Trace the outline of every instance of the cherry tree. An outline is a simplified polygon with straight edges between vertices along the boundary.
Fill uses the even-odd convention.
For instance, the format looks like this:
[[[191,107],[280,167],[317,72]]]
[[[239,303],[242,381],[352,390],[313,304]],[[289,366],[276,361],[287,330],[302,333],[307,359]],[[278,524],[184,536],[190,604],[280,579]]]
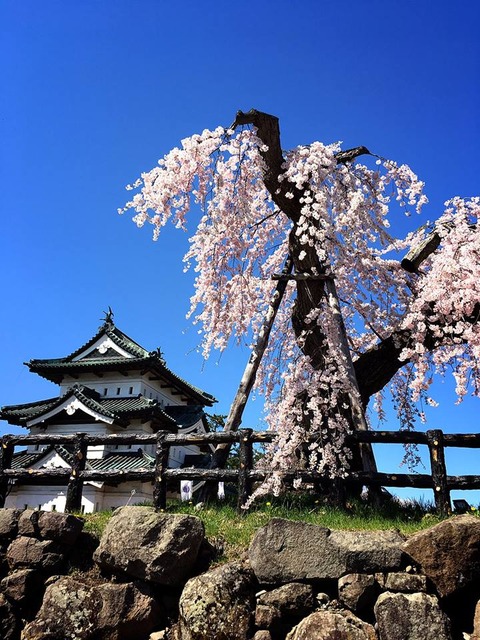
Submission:
[[[313,143],[286,151],[281,148],[278,118],[253,110],[238,113],[233,124],[186,138],[129,188],[137,192],[120,212],[133,211],[136,225],[152,224],[155,240],[168,220],[181,229],[187,229],[187,218],[193,218],[195,227],[185,259],[186,269],[192,267],[197,275],[189,314],[200,329],[204,356],[227,347],[231,340],[263,341],[261,350],[253,350],[254,372],[249,379],[264,396],[267,426],[278,434],[269,453],[270,477],[263,489],[280,491],[282,472],[302,465],[331,477],[344,475],[354,462],[344,439],[353,428],[367,428],[364,411],[373,397],[372,409],[382,415],[382,400],[386,391],[392,392],[401,426],[412,429],[416,417],[423,418],[421,403],[436,404],[428,393],[434,374],[454,373],[459,401],[469,391],[479,396],[480,312],[480,237],[477,224],[480,198],[452,198],[437,220],[402,238],[390,233],[390,218],[421,211],[427,201],[423,184],[409,167],[376,156],[364,147],[342,151],[340,144]],[[239,414],[229,417],[232,428],[238,427]],[[373,460],[363,455],[364,466]],[[271,315],[266,333],[265,317]]]

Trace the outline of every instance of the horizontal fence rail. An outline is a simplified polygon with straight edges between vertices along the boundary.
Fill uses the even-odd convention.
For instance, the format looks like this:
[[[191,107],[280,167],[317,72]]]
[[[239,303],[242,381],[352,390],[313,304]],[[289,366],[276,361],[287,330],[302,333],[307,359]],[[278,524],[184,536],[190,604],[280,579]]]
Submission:
[[[153,482],[153,503],[157,510],[166,509],[167,482],[185,480],[199,481],[234,482],[238,483],[238,506],[240,510],[252,492],[253,483],[263,480],[268,475],[268,471],[253,467],[253,446],[257,443],[268,443],[273,441],[275,434],[270,432],[255,432],[249,429],[242,429],[236,432],[223,432],[204,434],[177,435],[162,431],[155,434],[123,434],[25,435],[7,435],[0,438],[0,507],[4,506],[9,487],[13,481],[23,484],[67,485],[66,512],[80,511],[84,482],[95,481],[120,483],[130,481]],[[445,434],[440,430],[430,430],[425,433],[398,431],[378,431],[356,432],[347,438],[350,443],[406,444],[425,445],[430,449],[431,474],[411,474],[352,472],[344,479],[348,483],[354,482],[369,486],[406,487],[433,489],[436,509],[442,514],[450,513],[450,490],[455,489],[480,489],[480,475],[448,476],[445,461],[445,447],[480,448],[480,434]],[[168,468],[170,446],[217,444],[239,444],[239,469]],[[96,470],[86,469],[88,447],[102,445],[125,445],[129,444],[155,445],[155,467],[132,470]],[[71,468],[39,469],[26,468],[12,469],[14,446],[51,445],[66,445],[73,449]],[[285,481],[297,479],[310,483],[322,480],[323,476],[313,471],[300,470],[284,473]]]

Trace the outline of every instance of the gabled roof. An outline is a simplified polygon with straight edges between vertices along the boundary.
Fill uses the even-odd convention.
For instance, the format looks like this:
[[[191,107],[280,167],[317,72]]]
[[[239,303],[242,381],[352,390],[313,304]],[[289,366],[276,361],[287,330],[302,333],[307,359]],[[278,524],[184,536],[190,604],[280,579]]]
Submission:
[[[42,424],[64,411],[71,415],[79,410],[90,415],[93,419],[124,427],[128,426],[130,420],[137,418],[151,420],[169,429],[175,429],[177,425],[175,419],[167,414],[156,400],[145,398],[145,396],[105,398],[92,389],[79,385],[74,385],[63,396],[26,404],[6,406],[0,409],[0,418],[6,420],[11,424],[29,427]]]
[[[192,404],[199,404],[211,406],[216,401],[215,397],[197,388],[175,374],[167,366],[160,349],[149,352],[116,327],[111,319],[111,315],[107,315],[107,319],[94,336],[82,346],[69,355],[62,358],[48,359],[33,359],[25,363],[31,371],[57,384],[61,383],[65,375],[75,376],[82,373],[116,371],[126,372],[133,371],[151,372],[153,378],[163,381],[166,385],[174,387],[187,397]]]

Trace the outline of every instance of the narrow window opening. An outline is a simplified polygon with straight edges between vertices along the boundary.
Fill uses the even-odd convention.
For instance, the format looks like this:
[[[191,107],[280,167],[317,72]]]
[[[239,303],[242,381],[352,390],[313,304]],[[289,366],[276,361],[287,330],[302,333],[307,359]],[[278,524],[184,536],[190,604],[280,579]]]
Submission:
[[[133,386],[130,386],[129,389],[129,394],[132,395],[133,393]]]
[[[54,503],[52,506],[52,510],[54,513],[57,509],[56,505]]]
[[[116,395],[118,395],[116,396],[120,395],[121,389],[121,387],[117,387]]]
[[[108,392],[108,388],[104,388],[103,395],[106,396]]]

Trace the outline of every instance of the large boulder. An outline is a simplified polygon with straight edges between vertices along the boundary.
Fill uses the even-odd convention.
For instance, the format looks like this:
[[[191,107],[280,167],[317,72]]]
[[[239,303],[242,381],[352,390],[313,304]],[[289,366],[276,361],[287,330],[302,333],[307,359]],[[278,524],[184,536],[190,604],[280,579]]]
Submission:
[[[274,607],[281,616],[286,616],[303,617],[314,610],[315,605],[313,589],[311,585],[299,583],[289,583],[274,590],[260,594],[257,600],[258,605]]]
[[[127,506],[116,510],[106,527],[99,545],[94,554],[94,559],[102,568],[115,572],[123,572],[132,577],[146,580],[163,585],[183,585],[191,574],[204,538],[204,527],[200,519],[194,516],[157,513],[150,507]]]
[[[131,583],[121,584],[108,583],[92,586],[69,577],[62,577],[47,587],[42,605],[35,619],[26,626],[22,635],[22,640],[64,640],[69,637],[78,640],[140,640],[148,637],[149,632],[158,624],[160,617],[158,606],[145,585],[139,585]]]
[[[20,622],[15,615],[12,605],[8,601],[3,594],[0,593],[0,637],[3,640],[16,640],[18,637],[18,633]]]
[[[303,618],[315,609],[314,591],[311,585],[300,583],[290,583],[264,593],[257,594],[257,605],[255,611],[255,624],[257,628],[269,630],[273,638],[284,638],[288,631]]]
[[[252,567],[260,583],[268,584],[283,583],[301,580],[316,581],[328,579],[337,579],[348,573],[373,573],[381,571],[399,571],[404,563],[404,554],[401,550],[405,540],[397,531],[334,531],[320,526],[274,518],[264,527],[257,532],[250,546],[249,556]]]
[[[226,564],[191,579],[187,582],[180,598],[179,609],[179,623],[176,637],[182,640],[245,640],[250,636],[251,618],[254,601],[255,582],[252,571],[243,569],[239,564]]]
[[[41,575],[38,571],[30,569],[21,569],[9,573],[0,583],[0,589],[9,601],[14,604],[15,608],[24,615],[28,615],[37,610],[41,603],[43,588],[43,581]]]
[[[0,542],[6,540],[12,540],[17,534],[18,526],[18,522],[20,517],[21,511],[16,509],[8,508],[0,508]]]
[[[379,596],[374,609],[378,627],[378,631],[380,640],[425,640],[431,638],[437,640],[451,640],[451,635],[449,621],[446,615],[440,608],[438,599],[434,596],[423,593],[413,593],[409,594],[385,592]]]
[[[427,530],[419,532],[408,539],[403,548],[421,567],[423,572],[434,584],[438,593],[442,597],[449,596],[459,590],[480,579],[480,519],[469,515],[460,515],[446,520]]]
[[[379,590],[379,586],[373,575],[365,574],[348,574],[338,579],[338,594],[340,602],[355,613],[359,614],[369,609],[373,609],[374,603]]]
[[[376,636],[374,628],[369,624],[361,620],[352,614],[342,611],[334,611],[327,610],[316,612],[303,619],[287,636],[285,640],[376,640]]]
[[[22,536],[15,539],[9,546],[7,550],[6,556],[8,564],[11,570],[24,569],[37,569],[47,574],[53,574],[61,569],[64,559],[63,551],[56,542],[48,540],[39,540],[38,539]]]
[[[83,528],[84,524],[82,519],[70,514],[48,511],[25,510],[21,515],[18,523],[19,535],[51,540],[70,546],[75,543]]]

